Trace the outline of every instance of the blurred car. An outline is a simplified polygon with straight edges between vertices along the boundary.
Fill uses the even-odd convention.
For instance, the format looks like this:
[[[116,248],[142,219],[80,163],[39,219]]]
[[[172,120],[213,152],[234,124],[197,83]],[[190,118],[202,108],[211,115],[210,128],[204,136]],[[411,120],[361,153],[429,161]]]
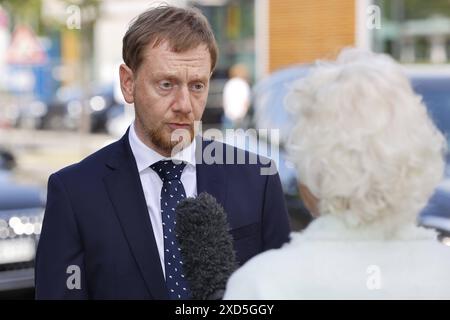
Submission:
[[[289,211],[293,219],[299,221],[297,229],[305,227],[312,219],[299,197],[298,183],[296,173],[285,152],[287,140],[294,123],[293,119],[284,107],[284,99],[290,87],[295,80],[306,76],[311,69],[311,65],[295,65],[275,72],[266,78],[257,83],[253,90],[254,124],[257,129],[279,129],[280,141],[274,141],[269,137],[260,136],[269,144],[279,143],[279,172]],[[439,129],[444,133],[450,146],[450,73],[439,75],[435,73],[407,73],[416,92],[422,96],[431,116]],[[447,154],[445,177],[426,207],[418,217],[419,224],[425,227],[434,228],[439,231],[442,237],[447,237],[450,244],[450,156]]]
[[[109,117],[110,113],[123,108],[123,104],[116,102],[112,85],[107,85],[97,89],[89,99],[89,106],[91,121],[91,132],[107,132],[107,124]]]
[[[63,87],[58,90],[56,96],[49,101],[35,100],[21,106],[17,123],[18,127],[26,129],[63,130],[73,130],[77,127],[82,105],[78,97],[79,91],[71,87]]]
[[[450,149],[450,73],[422,72],[419,73],[410,71],[409,74],[413,88],[417,93],[421,95],[435,124],[445,135],[448,143],[449,151]],[[424,209],[419,217],[419,223],[426,227],[434,228],[440,231],[442,240],[450,246],[450,153],[446,154],[446,162],[445,177]]]
[[[209,85],[208,97],[204,112],[202,118],[202,122],[206,125],[217,125],[221,124],[224,112],[223,105],[223,91],[225,84],[228,79],[226,70],[216,69],[211,77]]]
[[[135,116],[134,113],[134,107],[131,105],[119,105],[110,109],[107,115],[106,129],[108,134],[118,139],[123,136],[130,125],[133,121]]]
[[[13,290],[25,289],[34,287],[34,260],[37,244],[41,229],[44,209],[45,197],[45,193],[41,188],[32,186],[20,185],[13,181],[11,170],[11,166],[14,162],[13,157],[9,152],[2,150],[0,152],[0,292],[13,292]]]
[[[78,128],[82,117],[83,99],[83,93],[81,89],[77,87],[60,87],[52,101],[41,101],[37,100],[33,101],[21,109],[18,121],[18,126],[23,128],[34,129],[61,130],[74,130]],[[106,126],[108,118],[108,113],[110,109],[117,106],[114,97],[112,85],[107,85],[94,89],[86,102],[90,119],[90,132],[106,132]]]

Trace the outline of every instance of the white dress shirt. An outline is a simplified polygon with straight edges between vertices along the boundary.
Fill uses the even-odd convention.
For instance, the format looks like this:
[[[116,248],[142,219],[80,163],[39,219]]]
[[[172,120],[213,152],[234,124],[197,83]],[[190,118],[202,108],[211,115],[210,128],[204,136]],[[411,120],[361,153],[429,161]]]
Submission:
[[[146,201],[147,207],[151,222],[155,239],[157,245],[164,277],[165,275],[163,227],[161,213],[160,196],[163,183],[157,173],[150,168],[151,165],[161,160],[168,159],[144,144],[136,134],[134,121],[129,130],[129,141],[137,166]],[[197,188],[195,158],[195,150],[196,146],[195,138],[191,144],[172,158],[188,162],[182,173],[181,177],[181,181],[184,187],[187,197],[195,197],[197,194]]]

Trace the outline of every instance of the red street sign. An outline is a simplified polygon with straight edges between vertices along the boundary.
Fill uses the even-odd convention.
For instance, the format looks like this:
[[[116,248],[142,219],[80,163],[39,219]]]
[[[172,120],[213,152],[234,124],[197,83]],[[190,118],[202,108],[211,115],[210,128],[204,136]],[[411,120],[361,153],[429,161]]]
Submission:
[[[6,53],[6,60],[8,64],[42,64],[46,62],[47,56],[41,44],[31,29],[25,26],[17,26],[13,34],[11,43]]]

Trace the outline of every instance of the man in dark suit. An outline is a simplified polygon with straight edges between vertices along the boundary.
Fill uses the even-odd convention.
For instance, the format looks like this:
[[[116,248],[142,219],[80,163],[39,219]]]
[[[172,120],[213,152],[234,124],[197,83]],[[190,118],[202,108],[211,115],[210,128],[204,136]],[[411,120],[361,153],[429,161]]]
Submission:
[[[229,159],[237,160],[239,151],[216,141],[207,141],[194,134],[194,122],[200,120],[205,107],[210,77],[216,63],[217,49],[213,34],[205,18],[197,10],[164,6],[144,12],[131,25],[123,40],[123,56],[125,64],[120,67],[121,87],[125,100],[135,106],[135,120],[122,139],[93,154],[82,161],[51,175],[49,179],[47,205],[36,258],[36,298],[44,299],[189,299],[189,285],[184,277],[182,258],[173,229],[176,223],[174,211],[177,203],[186,197],[191,197],[205,191],[213,195],[224,208],[227,215],[238,261],[241,265],[255,255],[266,250],[279,247],[288,240],[289,224],[278,174],[262,174],[264,167],[261,163],[247,164],[252,155],[245,153],[246,164],[229,163]]]

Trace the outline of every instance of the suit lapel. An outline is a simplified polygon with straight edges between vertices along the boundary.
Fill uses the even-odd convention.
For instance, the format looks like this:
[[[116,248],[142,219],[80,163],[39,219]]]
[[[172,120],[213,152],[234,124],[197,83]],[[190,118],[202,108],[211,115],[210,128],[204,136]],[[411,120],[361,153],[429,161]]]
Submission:
[[[215,197],[220,204],[225,207],[226,198],[227,182],[225,171],[225,164],[209,164],[205,163],[204,154],[205,147],[212,143],[215,144],[216,152],[220,147],[224,153],[225,149],[223,144],[212,141],[206,141],[199,137],[197,138],[196,155],[196,165],[197,187],[197,193],[206,192]],[[223,156],[221,160],[223,161]]]
[[[104,179],[107,191],[114,206],[116,214],[121,224],[129,245],[139,267],[140,271],[151,294],[156,299],[168,299],[167,290],[160,262],[157,246],[155,241],[146,203],[140,180],[138,170],[128,140],[128,131],[121,140],[121,146],[120,150],[114,157],[109,160],[107,164],[112,170],[111,174],[106,176]]]

